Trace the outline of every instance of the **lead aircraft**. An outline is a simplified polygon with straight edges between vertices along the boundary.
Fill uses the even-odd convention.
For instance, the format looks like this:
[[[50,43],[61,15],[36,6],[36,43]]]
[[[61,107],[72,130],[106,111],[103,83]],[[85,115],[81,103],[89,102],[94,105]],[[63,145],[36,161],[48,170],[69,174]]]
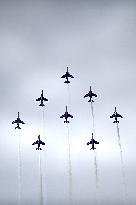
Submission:
[[[67,79],[70,78],[75,78],[69,73],[68,68],[67,66],[67,70],[66,73],[60,78],[66,78],[66,82],[65,80],[64,83],[68,83],[67,84],[71,82]]]

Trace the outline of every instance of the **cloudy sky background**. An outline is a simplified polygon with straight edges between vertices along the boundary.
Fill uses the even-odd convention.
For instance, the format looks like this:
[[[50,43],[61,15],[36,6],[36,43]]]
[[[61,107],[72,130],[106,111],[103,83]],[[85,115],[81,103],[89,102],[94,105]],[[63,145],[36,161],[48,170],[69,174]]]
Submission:
[[[20,117],[27,125],[22,125],[21,136],[22,178],[22,205],[37,205],[39,200],[38,154],[32,144],[40,133],[44,134],[43,138],[46,139],[46,157],[43,149],[42,155],[44,171],[44,204],[53,205],[68,204],[68,158],[67,135],[66,124],[58,117],[63,114],[68,100],[67,86],[63,83],[63,79],[59,78],[66,72],[66,67],[70,66],[70,73],[76,77],[71,80],[70,88],[71,104],[70,110],[74,117],[70,122],[71,159],[72,163],[73,191],[73,204],[84,205],[94,204],[96,201],[95,178],[94,171],[94,155],[85,144],[90,140],[92,129],[92,120],[90,110],[90,104],[83,97],[89,90],[90,84],[93,90],[98,96],[94,103],[96,135],[97,139],[100,143],[97,147],[97,154],[99,174],[99,199],[102,205],[106,205],[123,204],[123,190],[122,185],[120,155],[117,140],[116,126],[109,117],[114,111],[114,107],[117,106],[117,110],[124,118],[120,120],[120,132],[123,151],[128,197],[126,204],[133,205],[136,203],[136,179],[135,175],[136,171],[136,153],[135,149],[136,139],[135,121],[136,105],[136,98],[135,93],[136,83],[135,79],[136,71],[136,42],[135,38],[136,34],[136,5],[135,1],[108,1],[104,0],[88,1],[70,1],[56,0],[44,1],[16,1],[0,0],[0,94],[1,98],[0,105],[0,160],[1,164],[0,173],[0,204],[5,205],[17,204],[18,172],[18,132],[11,123],[17,116],[17,112],[20,111]],[[44,95],[50,100],[46,103],[45,112],[44,130],[42,124],[42,110],[34,100],[40,96],[42,88],[44,91]]]

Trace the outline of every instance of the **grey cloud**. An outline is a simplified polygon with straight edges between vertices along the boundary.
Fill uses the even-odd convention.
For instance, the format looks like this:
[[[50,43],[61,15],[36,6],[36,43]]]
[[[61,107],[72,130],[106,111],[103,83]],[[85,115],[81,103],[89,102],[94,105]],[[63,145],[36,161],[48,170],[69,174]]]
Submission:
[[[45,177],[44,192],[45,201],[49,205],[68,204],[68,156],[67,133],[66,126],[59,117],[63,113],[68,102],[67,88],[60,77],[66,71],[66,67],[70,66],[70,72],[76,77],[71,82],[70,88],[71,106],[69,109],[74,117],[70,122],[71,157],[73,178],[73,200],[75,204],[82,205],[94,204],[96,197],[94,169],[93,154],[86,145],[87,142],[90,138],[92,130],[92,121],[89,103],[83,97],[89,89],[90,84],[93,90],[98,96],[94,103],[96,134],[100,143],[97,149],[98,157],[100,180],[100,190],[101,194],[99,198],[106,205],[122,204],[122,186],[121,182],[119,150],[117,144],[116,128],[109,117],[113,112],[116,104],[119,113],[124,117],[120,122],[121,141],[124,148],[124,159],[126,167],[126,171],[129,197],[127,204],[135,204],[135,181],[134,183],[135,173],[131,170],[135,170],[135,106],[136,102],[135,93],[135,68],[136,64],[135,59],[136,44],[135,37],[135,24],[136,18],[135,11],[136,3],[131,1],[61,1],[1,1],[0,4],[0,54],[1,58],[0,63],[0,92],[1,98],[0,105],[0,128],[1,132],[0,141],[0,161],[2,165],[0,172],[0,191],[2,194],[0,201],[1,205],[16,204],[18,176],[17,172],[18,158],[18,134],[11,123],[17,116],[17,112],[20,111],[21,119],[25,121],[27,125],[22,126],[21,141],[22,167],[22,205],[38,204],[39,200],[39,187],[37,154],[35,152],[35,148],[31,146],[33,140],[36,140],[38,134],[45,133],[42,137],[46,142],[46,155],[43,151],[43,165],[46,157],[46,169],[43,169],[43,176]],[[45,96],[49,99],[44,109],[45,115],[45,127],[42,126],[42,111],[35,100],[40,94],[43,88]]]

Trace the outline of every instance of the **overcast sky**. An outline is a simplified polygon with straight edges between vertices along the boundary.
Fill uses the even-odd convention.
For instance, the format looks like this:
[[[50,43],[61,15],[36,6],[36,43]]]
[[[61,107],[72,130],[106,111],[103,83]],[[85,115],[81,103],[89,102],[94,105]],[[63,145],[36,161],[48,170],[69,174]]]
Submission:
[[[18,110],[20,113],[20,117],[26,124],[22,126],[21,134],[22,178],[22,201],[21,205],[39,205],[39,186],[38,153],[31,144],[36,140],[39,133],[46,144],[42,151],[42,155],[44,200],[44,205],[68,205],[68,159],[67,128],[62,119],[58,118],[65,112],[65,107],[68,103],[68,93],[67,86],[60,77],[66,72],[66,67],[69,66],[69,71],[75,78],[71,80],[70,89],[71,104],[69,109],[74,118],[70,120],[69,128],[70,132],[73,194],[73,205],[94,205],[96,201],[96,196],[94,166],[94,152],[85,144],[90,140],[92,131],[92,120],[89,101],[83,97],[89,90],[90,84],[93,90],[98,96],[93,105],[94,107],[96,135],[97,139],[100,143],[97,147],[97,155],[99,174],[99,201],[101,201],[101,205],[123,205],[123,195],[120,156],[117,138],[116,126],[109,117],[114,111],[115,105],[118,111],[123,117],[119,124],[125,169],[128,198],[125,205],[136,205],[136,179],[135,175],[136,171],[136,132],[135,127],[136,97],[135,93],[136,81],[136,2],[129,0],[125,1],[117,0],[83,0],[68,0],[36,0],[30,1],[0,0],[0,99],[0,128],[1,132],[0,139],[0,204],[5,205],[17,205],[18,173],[18,132],[11,123],[16,119]],[[35,99],[39,97],[43,88],[44,96],[50,100],[46,103],[45,110],[44,129],[42,119],[42,111]]]

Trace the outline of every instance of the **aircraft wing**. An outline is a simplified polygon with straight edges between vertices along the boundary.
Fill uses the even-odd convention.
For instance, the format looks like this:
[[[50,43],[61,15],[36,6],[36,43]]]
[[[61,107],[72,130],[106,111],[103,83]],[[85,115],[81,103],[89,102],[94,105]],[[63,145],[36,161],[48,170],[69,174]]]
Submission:
[[[38,140],[32,144],[33,145],[38,144]]]
[[[87,145],[92,144],[92,139],[91,141],[87,143]]]
[[[116,114],[117,116],[118,117],[124,118],[119,114],[118,113]]]
[[[62,78],[66,78],[66,74],[61,77]]]
[[[17,123],[17,120],[16,120],[12,122],[12,124]]]
[[[66,117],[64,116],[66,115],[62,115],[62,116],[59,117],[61,118]]]
[[[89,93],[85,95],[84,98],[89,96]]]
[[[68,77],[75,78],[70,74],[68,74]]]
[[[98,144],[100,143],[94,140],[95,145],[96,144]]]
[[[73,117],[73,116],[69,114],[68,113],[68,117],[74,118]]]
[[[114,113],[112,116],[109,117],[111,118],[115,117],[115,115]]]
[[[41,100],[41,96],[40,98],[37,98],[36,101],[40,101]]]
[[[93,93],[92,92],[92,96],[98,97],[97,96],[97,95]]]
[[[19,120],[19,123],[25,124],[23,121]]]
[[[43,97],[44,102],[45,101],[47,101],[49,100]]]
[[[40,140],[40,144],[45,145],[45,143]]]

